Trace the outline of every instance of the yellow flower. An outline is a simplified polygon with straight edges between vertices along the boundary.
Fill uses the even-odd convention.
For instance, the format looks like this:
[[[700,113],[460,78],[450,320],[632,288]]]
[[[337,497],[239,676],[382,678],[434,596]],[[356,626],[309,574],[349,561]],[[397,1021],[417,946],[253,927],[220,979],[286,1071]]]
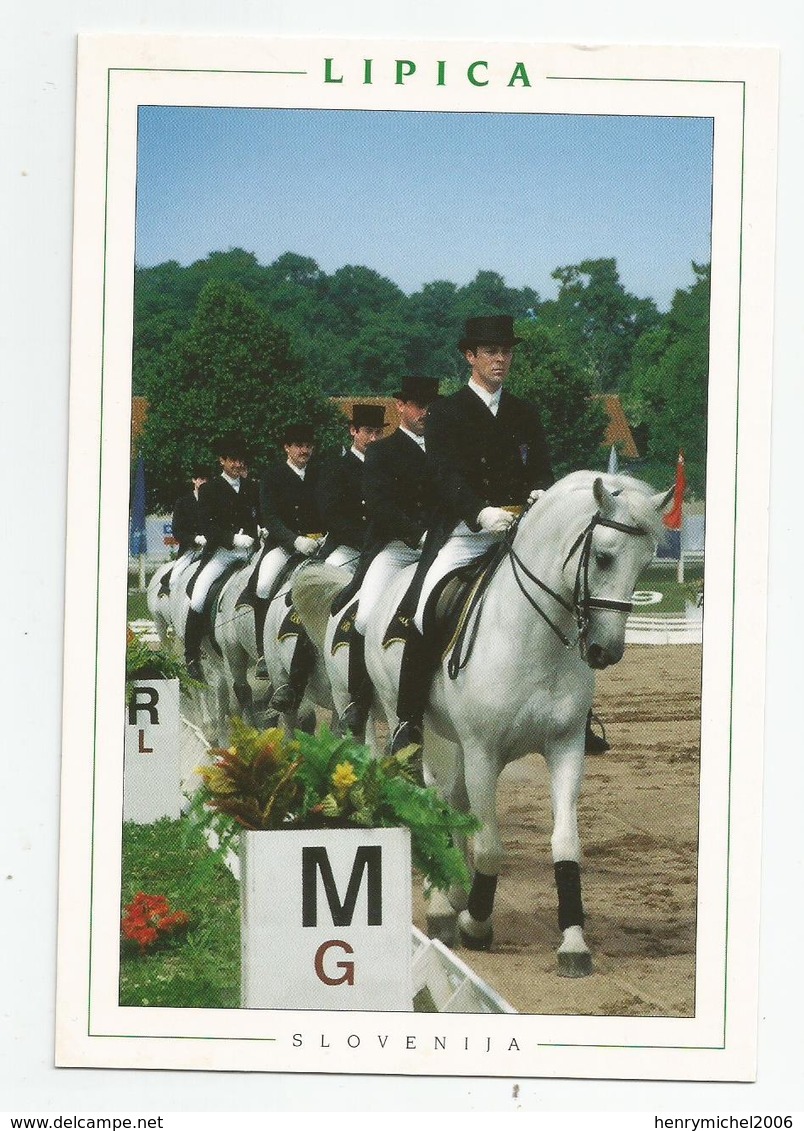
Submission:
[[[357,776],[351,763],[347,762],[342,762],[336,766],[331,778],[334,788],[340,792],[344,792],[350,788],[357,780]]]

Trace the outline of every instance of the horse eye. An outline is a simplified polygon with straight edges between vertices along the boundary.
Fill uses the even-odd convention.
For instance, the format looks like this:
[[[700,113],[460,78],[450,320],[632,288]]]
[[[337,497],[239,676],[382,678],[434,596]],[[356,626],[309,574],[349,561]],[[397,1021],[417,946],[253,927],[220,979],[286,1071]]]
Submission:
[[[613,554],[603,551],[598,551],[595,555],[596,564],[600,570],[605,570],[610,568],[613,563]]]

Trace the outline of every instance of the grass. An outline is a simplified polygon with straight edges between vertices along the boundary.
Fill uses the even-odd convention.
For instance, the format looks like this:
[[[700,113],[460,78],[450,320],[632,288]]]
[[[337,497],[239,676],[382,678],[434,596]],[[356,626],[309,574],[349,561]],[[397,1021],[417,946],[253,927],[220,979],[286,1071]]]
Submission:
[[[128,621],[146,619],[150,619],[151,615],[147,603],[147,597],[146,593],[137,589],[129,589],[128,594],[127,613]]]
[[[123,832],[122,906],[127,905],[139,891],[167,897],[172,910],[185,910],[192,918],[186,936],[169,941],[163,949],[143,954],[126,952],[121,960],[120,999],[121,1006],[145,1006],[231,1008],[239,1007],[240,955],[238,887],[233,877],[196,832],[185,833],[185,823],[164,819],[146,827],[125,822]]]

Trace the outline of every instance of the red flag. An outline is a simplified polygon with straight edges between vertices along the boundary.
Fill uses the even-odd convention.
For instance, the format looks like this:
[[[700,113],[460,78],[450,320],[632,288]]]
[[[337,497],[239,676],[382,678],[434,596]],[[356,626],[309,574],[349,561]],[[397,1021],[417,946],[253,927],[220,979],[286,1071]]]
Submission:
[[[683,500],[686,483],[684,460],[683,452],[679,452],[677,464],[673,504],[671,510],[663,516],[664,525],[671,530],[680,530],[682,525],[682,514]]]

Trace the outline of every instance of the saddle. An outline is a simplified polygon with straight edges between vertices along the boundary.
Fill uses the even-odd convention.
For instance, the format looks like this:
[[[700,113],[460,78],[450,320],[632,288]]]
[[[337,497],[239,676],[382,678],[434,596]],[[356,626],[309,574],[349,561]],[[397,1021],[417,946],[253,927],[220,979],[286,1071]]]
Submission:
[[[450,647],[461,629],[475,594],[496,566],[500,554],[499,547],[494,546],[467,565],[448,573],[433,590],[425,608],[423,622],[424,636],[432,641],[434,650],[442,654]],[[394,643],[406,643],[415,610],[411,609],[407,592],[390,622],[383,639],[383,649]]]
[[[202,614],[205,631],[214,649],[219,655],[223,655],[221,649],[215,637],[214,627],[219,601],[223,588],[232,576],[242,567],[242,563],[236,561],[229,564],[220,576],[214,581],[209,590]]]

